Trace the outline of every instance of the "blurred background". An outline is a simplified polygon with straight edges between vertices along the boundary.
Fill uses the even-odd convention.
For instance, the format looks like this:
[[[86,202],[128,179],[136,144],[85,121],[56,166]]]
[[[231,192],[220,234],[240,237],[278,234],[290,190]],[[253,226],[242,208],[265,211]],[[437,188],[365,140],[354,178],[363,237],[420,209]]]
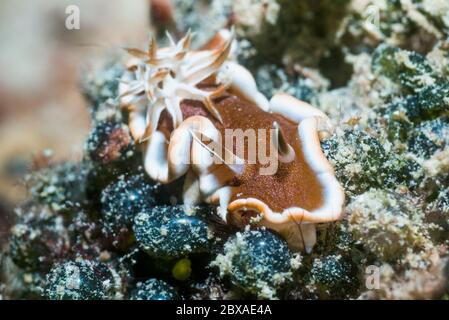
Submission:
[[[51,154],[54,161],[67,160],[75,160],[80,157],[82,146],[89,127],[87,109],[80,91],[81,72],[101,64],[101,59],[109,53],[117,52],[122,47],[128,45],[138,45],[147,37],[149,30],[150,5],[148,0],[41,0],[27,1],[1,0],[0,5],[0,210],[0,233],[7,228],[6,214],[14,205],[26,197],[22,181],[25,174],[31,169],[42,153]],[[78,6],[80,15],[80,29],[69,30],[66,26],[66,20],[72,12],[66,13],[66,8],[71,5]]]

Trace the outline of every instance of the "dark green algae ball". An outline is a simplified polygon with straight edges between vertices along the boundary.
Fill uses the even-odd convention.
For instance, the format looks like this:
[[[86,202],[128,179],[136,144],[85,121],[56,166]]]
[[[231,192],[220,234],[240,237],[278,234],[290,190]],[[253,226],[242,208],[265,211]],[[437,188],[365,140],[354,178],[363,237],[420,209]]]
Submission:
[[[68,261],[55,265],[47,275],[44,292],[46,297],[51,300],[97,300],[114,299],[120,297],[121,281],[117,273],[110,267],[103,263],[87,260],[81,260],[79,261]]]
[[[152,256],[160,258],[172,258],[181,257],[189,254],[207,252],[211,246],[212,235],[207,222],[198,216],[188,212],[182,205],[170,206],[162,205],[164,206],[156,206],[149,210],[140,213],[134,218],[133,230],[138,244],[145,252]]]
[[[424,121],[411,132],[408,142],[408,147],[410,151],[417,155],[426,159],[430,157],[438,150],[443,150],[449,143],[449,117],[443,117],[428,121]]]
[[[409,95],[402,99],[391,103],[386,109],[383,116],[387,123],[387,130],[389,139],[392,140],[398,139],[405,142],[414,126],[424,122],[436,119],[440,117],[444,118],[449,115],[449,101],[447,97],[449,94],[449,82],[443,82],[426,86],[417,93]]]
[[[179,300],[180,298],[175,288],[170,285],[162,280],[154,279],[150,279],[144,282],[138,282],[135,289],[131,293],[130,300]]]
[[[217,256],[213,264],[219,267],[221,276],[227,275],[234,284],[242,288],[246,291],[254,294],[261,298],[276,299],[276,291],[292,280],[294,270],[300,265],[295,263],[296,259],[288,247],[285,241],[275,234],[265,229],[260,229],[256,230],[247,230],[238,233],[225,244],[224,253]]]
[[[148,212],[156,204],[155,193],[157,186],[152,183],[142,174],[128,176],[124,175],[120,176],[117,180],[104,189],[101,195],[101,220],[106,232],[115,235],[119,234],[121,230],[130,228],[136,215],[141,212]]]
[[[310,273],[311,278],[320,291],[333,291],[337,290],[344,291],[344,289],[349,288],[355,282],[354,268],[347,257],[338,254],[336,255],[330,255],[320,258],[316,258],[313,263]]]

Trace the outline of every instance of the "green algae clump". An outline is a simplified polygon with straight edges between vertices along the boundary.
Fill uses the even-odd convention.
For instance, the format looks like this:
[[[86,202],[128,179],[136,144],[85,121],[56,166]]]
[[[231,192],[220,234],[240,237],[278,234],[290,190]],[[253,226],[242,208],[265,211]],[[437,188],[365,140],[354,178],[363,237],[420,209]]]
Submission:
[[[122,175],[102,191],[101,198],[101,220],[105,234],[111,234],[115,236],[128,232],[131,227],[134,217],[139,213],[149,211],[156,204],[155,195],[155,191],[156,187],[141,174],[128,176]]]
[[[255,295],[259,298],[272,299],[277,297],[277,290],[293,281],[293,273],[300,265],[299,256],[295,256],[289,249],[286,243],[276,235],[266,229],[254,230],[247,230],[238,233],[225,244],[223,254],[218,255],[212,265],[218,266],[221,276],[228,276],[232,283],[240,287],[246,291]]]
[[[156,257],[169,258],[173,258],[195,253],[207,252],[211,244],[211,231],[207,223],[199,217],[189,213],[182,205],[176,206],[155,206],[151,210],[142,212],[137,215],[134,220],[133,228],[137,242],[142,249],[150,255]]]

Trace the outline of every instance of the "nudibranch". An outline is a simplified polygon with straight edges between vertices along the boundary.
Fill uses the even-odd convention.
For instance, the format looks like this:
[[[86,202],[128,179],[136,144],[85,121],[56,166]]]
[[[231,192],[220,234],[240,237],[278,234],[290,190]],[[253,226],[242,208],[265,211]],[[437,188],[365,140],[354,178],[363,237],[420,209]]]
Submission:
[[[190,32],[177,43],[169,36],[170,43],[168,47],[158,48],[153,38],[147,50],[127,49],[131,56],[119,87],[121,105],[129,111],[129,126],[134,139],[144,147],[144,168],[151,178],[162,183],[168,183],[184,176],[183,202],[187,206],[203,202],[219,205],[218,213],[225,222],[241,227],[249,223],[272,229],[284,237],[292,249],[310,251],[316,241],[315,224],[336,221],[343,216],[344,193],[321,149],[320,140],[333,133],[333,127],[329,118],[321,111],[306,103],[281,92],[268,101],[258,90],[254,79],[248,70],[228,58],[233,45],[233,32],[223,29],[206,46],[199,50],[189,49],[191,37]],[[239,145],[229,148],[223,144],[231,131],[231,142],[237,139],[235,132],[245,133]],[[274,149],[276,170],[269,171],[265,157],[269,148]],[[256,157],[249,150],[251,140],[257,146]],[[248,133],[256,132],[255,139],[251,137]]]

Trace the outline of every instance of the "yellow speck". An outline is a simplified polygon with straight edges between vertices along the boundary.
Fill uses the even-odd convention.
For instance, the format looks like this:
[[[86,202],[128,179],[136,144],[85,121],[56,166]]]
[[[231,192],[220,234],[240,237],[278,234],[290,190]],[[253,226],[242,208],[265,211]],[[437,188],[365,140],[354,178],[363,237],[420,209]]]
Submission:
[[[172,274],[174,278],[178,280],[183,281],[189,278],[191,274],[191,262],[188,258],[184,258],[180,260],[174,265],[174,266],[172,270]]]

